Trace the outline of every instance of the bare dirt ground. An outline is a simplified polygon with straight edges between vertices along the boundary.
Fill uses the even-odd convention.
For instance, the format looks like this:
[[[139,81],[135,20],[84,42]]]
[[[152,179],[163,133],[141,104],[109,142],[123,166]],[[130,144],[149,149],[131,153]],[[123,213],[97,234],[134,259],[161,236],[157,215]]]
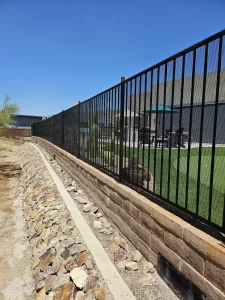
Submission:
[[[18,148],[13,141],[0,140],[0,246],[0,300],[30,300],[34,299],[33,292],[34,286],[32,278],[31,267],[32,263],[31,258],[31,250],[24,227],[23,202],[23,195],[20,183],[20,179],[21,165],[19,161],[19,157],[16,154]]]

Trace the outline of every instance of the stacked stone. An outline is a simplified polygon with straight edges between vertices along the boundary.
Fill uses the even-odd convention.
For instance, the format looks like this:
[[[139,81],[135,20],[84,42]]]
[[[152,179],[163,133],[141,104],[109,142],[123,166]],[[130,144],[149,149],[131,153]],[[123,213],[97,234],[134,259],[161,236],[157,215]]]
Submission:
[[[105,291],[102,287],[102,281],[86,248],[73,221],[50,176],[43,162],[31,145],[23,145],[21,153],[24,163],[22,180],[25,196],[24,208],[26,220],[26,228],[28,233],[28,237],[32,246],[33,256],[33,274],[36,285],[36,298],[40,300],[48,300],[52,299],[57,300],[78,299],[76,300],[95,299],[102,300],[106,299]],[[75,183],[71,182],[67,186],[72,191],[76,190]]]

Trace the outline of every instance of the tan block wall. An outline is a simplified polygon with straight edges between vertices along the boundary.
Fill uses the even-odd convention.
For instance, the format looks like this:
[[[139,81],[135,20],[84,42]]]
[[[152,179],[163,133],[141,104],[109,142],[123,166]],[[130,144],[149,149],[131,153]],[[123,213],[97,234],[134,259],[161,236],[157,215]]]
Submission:
[[[32,141],[43,147],[53,158],[55,154],[56,161],[69,173],[71,177],[78,181],[82,188],[89,194],[92,199],[112,221],[126,237],[143,255],[157,267],[157,257],[159,252],[165,257],[178,269],[195,284],[207,295],[207,299],[216,300],[220,300],[225,299],[225,247],[217,240],[203,232],[171,213],[162,208],[158,205],[124,185],[119,183],[112,178],[106,175],[95,168],[80,160],[65,151],[43,139],[32,136]]]

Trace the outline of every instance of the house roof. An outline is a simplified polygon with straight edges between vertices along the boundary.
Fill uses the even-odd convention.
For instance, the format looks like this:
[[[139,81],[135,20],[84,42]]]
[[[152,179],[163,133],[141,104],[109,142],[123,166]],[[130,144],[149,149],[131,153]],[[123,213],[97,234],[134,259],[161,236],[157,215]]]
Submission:
[[[20,117],[33,118],[43,118],[44,116],[28,115],[17,114],[13,115],[13,117],[18,117],[16,118]]]

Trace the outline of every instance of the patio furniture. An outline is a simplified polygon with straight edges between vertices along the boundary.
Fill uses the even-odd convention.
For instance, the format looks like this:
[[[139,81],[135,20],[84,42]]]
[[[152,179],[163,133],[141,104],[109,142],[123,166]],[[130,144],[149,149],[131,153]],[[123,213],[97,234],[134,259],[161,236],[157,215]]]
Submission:
[[[139,137],[138,135],[139,141],[139,145],[142,146],[146,144],[152,144],[154,141],[155,135],[155,131],[153,130],[149,130],[151,129],[147,127],[144,127],[140,128],[140,129],[138,133]]]
[[[158,115],[157,122],[157,135],[159,138],[165,133],[161,132],[162,128],[161,127],[162,123],[161,125],[162,121],[164,123],[165,121],[160,119],[166,114],[172,113],[176,113],[177,111],[166,106],[160,105],[156,106],[158,107],[154,107],[150,109],[145,109],[147,110],[143,112],[146,113],[150,113],[148,114],[155,113],[157,117]]]
[[[164,143],[165,143],[167,148],[169,148],[169,138],[167,137],[156,137],[155,143],[156,141],[156,147],[159,146],[159,148],[161,144],[162,148]]]
[[[138,133],[139,135],[139,145],[141,146],[145,144],[149,144],[149,132],[150,132],[149,128],[145,127],[144,127],[140,128],[140,129]]]

